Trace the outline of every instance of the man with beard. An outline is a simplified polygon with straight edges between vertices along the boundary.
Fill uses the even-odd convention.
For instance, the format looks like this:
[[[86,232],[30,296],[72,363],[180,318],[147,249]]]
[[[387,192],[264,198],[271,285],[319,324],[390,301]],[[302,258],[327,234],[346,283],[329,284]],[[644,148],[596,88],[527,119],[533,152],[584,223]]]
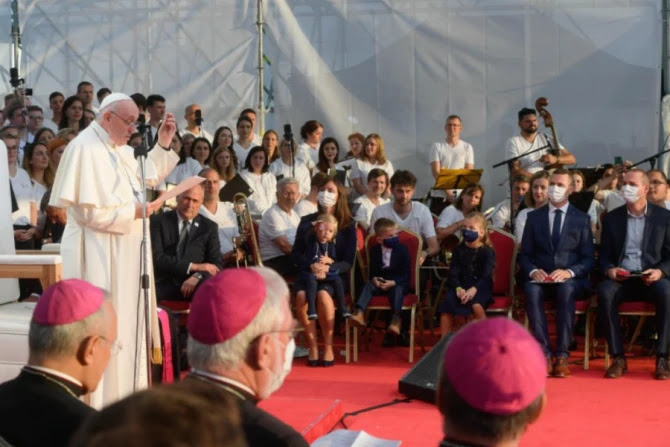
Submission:
[[[520,130],[520,135],[508,139],[505,150],[505,160],[524,155],[513,163],[513,175],[523,174],[530,178],[532,174],[545,168],[552,165],[569,165],[577,163],[575,157],[559,143],[559,155],[552,154],[551,149],[554,145],[554,140],[542,133],[538,133],[538,125],[536,113],[535,109],[523,108],[518,113],[518,123]],[[538,149],[546,146],[546,149],[538,150]],[[551,148],[547,145],[551,144]]]

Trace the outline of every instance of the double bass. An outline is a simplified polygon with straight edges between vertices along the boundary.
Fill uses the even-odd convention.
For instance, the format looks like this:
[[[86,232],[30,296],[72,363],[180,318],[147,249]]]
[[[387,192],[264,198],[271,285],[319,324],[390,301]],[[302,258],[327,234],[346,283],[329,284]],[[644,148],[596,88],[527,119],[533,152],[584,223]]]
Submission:
[[[547,143],[551,146],[548,153],[558,158],[561,154],[560,146],[555,125],[552,116],[546,108],[549,103],[546,97],[539,97],[535,103],[535,107],[538,113],[543,120],[545,127],[550,129],[553,137],[553,144],[548,139]],[[549,170],[559,168],[563,165],[557,162],[550,165],[545,165],[545,169]]]

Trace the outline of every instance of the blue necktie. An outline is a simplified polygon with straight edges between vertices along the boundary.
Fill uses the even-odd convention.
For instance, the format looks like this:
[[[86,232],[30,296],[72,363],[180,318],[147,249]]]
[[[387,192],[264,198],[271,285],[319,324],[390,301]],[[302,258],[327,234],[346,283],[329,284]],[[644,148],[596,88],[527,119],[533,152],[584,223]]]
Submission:
[[[561,229],[561,218],[562,210],[556,209],[555,211],[551,239],[554,250],[557,250],[560,239]]]

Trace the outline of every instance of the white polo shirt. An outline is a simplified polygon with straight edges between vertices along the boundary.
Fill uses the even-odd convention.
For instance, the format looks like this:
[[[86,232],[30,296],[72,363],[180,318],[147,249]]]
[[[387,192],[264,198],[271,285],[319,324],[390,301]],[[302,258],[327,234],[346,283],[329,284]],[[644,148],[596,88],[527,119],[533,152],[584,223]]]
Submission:
[[[285,255],[274,242],[275,239],[284,235],[292,246],[294,243],[297,229],[301,219],[297,212],[293,210],[288,213],[281,209],[278,204],[275,204],[269,208],[263,216],[259,226],[259,246],[262,260],[267,260]]]

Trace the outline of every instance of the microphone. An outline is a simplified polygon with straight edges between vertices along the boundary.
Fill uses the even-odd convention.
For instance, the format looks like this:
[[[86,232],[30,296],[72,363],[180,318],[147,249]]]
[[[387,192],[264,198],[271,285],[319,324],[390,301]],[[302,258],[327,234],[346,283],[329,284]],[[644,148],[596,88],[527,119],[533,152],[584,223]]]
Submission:
[[[135,148],[134,149],[134,156],[136,159],[140,157],[145,157],[146,159],[148,152],[146,146],[143,144],[141,144]]]
[[[198,127],[200,127],[201,126],[203,121],[202,112],[201,110],[196,110],[195,113],[195,122]]]
[[[292,130],[291,128],[291,124],[285,124],[284,127],[284,139],[285,139],[290,142],[293,138]]]

